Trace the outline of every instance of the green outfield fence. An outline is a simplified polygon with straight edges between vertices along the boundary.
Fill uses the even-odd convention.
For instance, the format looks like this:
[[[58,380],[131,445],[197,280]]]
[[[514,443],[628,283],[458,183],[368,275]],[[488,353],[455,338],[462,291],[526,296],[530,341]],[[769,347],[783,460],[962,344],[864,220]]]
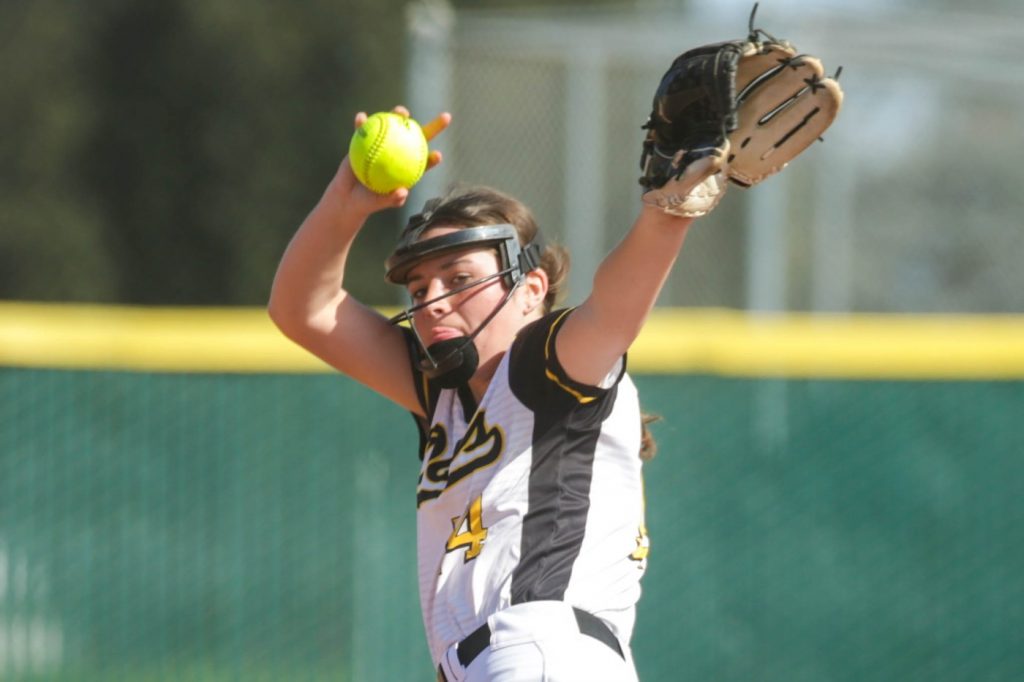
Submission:
[[[112,308],[2,304],[0,308],[0,679],[6,681],[221,680],[433,680],[417,606],[414,548],[415,428],[402,411],[295,350],[273,330],[262,311]],[[642,679],[768,681],[1024,680],[1024,319],[1017,317],[752,317],[729,311],[658,310],[629,359],[646,409],[665,417],[655,428],[661,451],[646,469],[651,558],[633,642]]]

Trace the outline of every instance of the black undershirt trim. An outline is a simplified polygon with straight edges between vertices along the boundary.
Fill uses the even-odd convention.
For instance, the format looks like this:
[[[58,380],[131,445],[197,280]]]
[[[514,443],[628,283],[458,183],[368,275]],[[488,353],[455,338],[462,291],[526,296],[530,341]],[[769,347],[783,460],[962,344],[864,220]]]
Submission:
[[[411,330],[405,327],[400,327],[406,343],[414,388],[417,399],[426,417],[411,413],[416,423],[420,440],[419,457],[422,461],[428,441],[430,429],[440,390],[434,383],[430,382],[419,368],[419,348],[414,335]]]
[[[471,422],[477,410],[478,405],[476,399],[467,383],[463,384],[457,388],[457,392],[463,412],[464,421],[468,424]]]

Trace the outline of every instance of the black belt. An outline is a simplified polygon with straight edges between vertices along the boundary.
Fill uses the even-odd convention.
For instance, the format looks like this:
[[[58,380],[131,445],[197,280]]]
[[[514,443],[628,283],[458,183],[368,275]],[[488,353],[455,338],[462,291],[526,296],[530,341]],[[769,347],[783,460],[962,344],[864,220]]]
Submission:
[[[605,623],[600,619],[586,611],[573,607],[575,617],[580,633],[591,637],[603,643],[624,659],[625,658],[618,640]],[[491,630],[486,622],[458,643],[456,651],[458,660],[465,669],[490,644]],[[443,680],[443,674],[440,670],[438,679]]]

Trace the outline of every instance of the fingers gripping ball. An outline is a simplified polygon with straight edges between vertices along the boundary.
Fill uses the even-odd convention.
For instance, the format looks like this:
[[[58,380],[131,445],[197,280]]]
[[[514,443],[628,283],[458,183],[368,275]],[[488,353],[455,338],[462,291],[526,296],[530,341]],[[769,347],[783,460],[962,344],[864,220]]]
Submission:
[[[426,168],[428,156],[428,144],[420,125],[411,118],[388,112],[372,114],[354,133],[349,148],[349,160],[354,173],[361,183],[374,192],[380,194],[387,194],[399,188],[410,188],[420,180]]]

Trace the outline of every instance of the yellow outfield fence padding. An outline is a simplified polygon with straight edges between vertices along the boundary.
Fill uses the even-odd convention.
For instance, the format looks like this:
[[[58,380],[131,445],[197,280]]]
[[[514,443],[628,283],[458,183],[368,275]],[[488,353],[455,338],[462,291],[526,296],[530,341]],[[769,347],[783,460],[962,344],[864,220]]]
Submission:
[[[256,308],[152,307],[50,304],[0,303],[0,364],[37,367],[115,369],[178,372],[323,372],[331,369],[284,337],[269,320],[265,310]]]
[[[784,314],[758,315],[734,311],[657,309],[630,353],[630,367],[637,372],[670,373],[707,373],[752,377],[772,376],[871,379],[1024,379],[1024,316],[885,315],[875,314],[840,315]]]
[[[869,379],[1024,379],[1024,315],[870,315],[754,314],[724,309],[656,309],[630,352],[629,367],[634,373],[700,373],[747,377],[804,377]],[[115,306],[0,302],[0,365],[18,367],[96,369],[172,372],[287,373],[325,372],[331,369],[283,337],[261,308],[203,308]]]

